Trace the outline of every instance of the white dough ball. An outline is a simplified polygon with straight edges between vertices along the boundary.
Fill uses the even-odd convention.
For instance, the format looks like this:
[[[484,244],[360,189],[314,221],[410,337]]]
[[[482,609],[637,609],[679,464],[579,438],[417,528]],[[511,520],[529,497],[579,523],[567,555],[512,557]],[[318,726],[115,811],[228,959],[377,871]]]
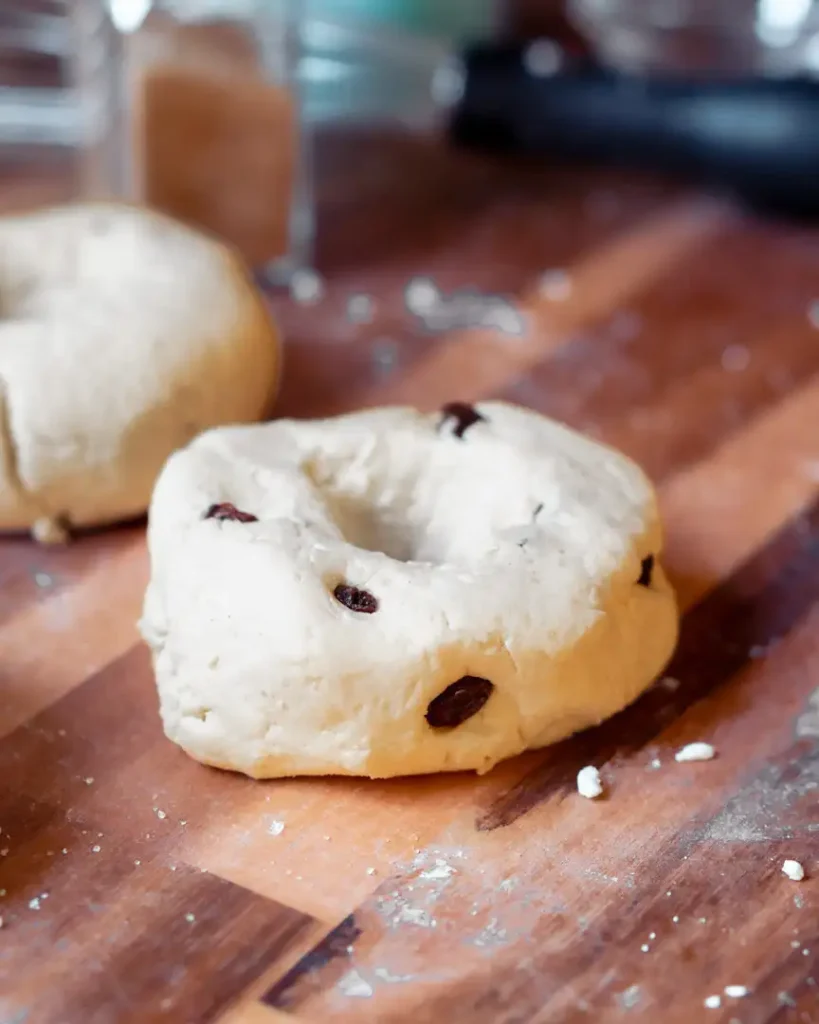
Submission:
[[[533,412],[496,401],[426,415],[409,408],[384,408],[321,421],[287,421],[210,431],[170,458],[156,486],[149,518],[151,576],[141,628],[152,650],[166,735],[200,761],[261,777],[335,773],[379,777],[464,769],[487,770],[499,760],[555,741],[602,720],[634,700],[664,668],[676,643],[678,620],[674,596],[658,561],[662,543],[654,491],[641,470],[626,457]]]

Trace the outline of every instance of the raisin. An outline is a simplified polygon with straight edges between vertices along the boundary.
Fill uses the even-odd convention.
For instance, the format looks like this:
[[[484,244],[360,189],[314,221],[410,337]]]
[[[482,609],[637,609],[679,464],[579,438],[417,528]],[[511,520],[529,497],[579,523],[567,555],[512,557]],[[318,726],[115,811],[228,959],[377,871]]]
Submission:
[[[641,561],[641,572],[637,582],[640,586],[650,587],[651,585],[655,559],[653,555],[649,555]]]
[[[429,703],[425,717],[431,727],[436,729],[453,728],[461,724],[479,712],[489,699],[494,689],[494,684],[485,678],[467,675],[448,686]]]
[[[256,516],[239,509],[231,503],[224,502],[211,505],[204,516],[205,519],[213,518],[219,520],[231,520],[246,523],[259,521]]]
[[[444,418],[442,423],[451,419],[455,421],[453,432],[457,438],[462,438],[467,429],[476,423],[486,419],[471,404],[460,402],[452,402],[443,406],[441,411]]]
[[[372,614],[378,610],[378,602],[375,596],[365,590],[345,584],[338,584],[334,589],[333,594],[337,601],[352,611],[361,613]]]

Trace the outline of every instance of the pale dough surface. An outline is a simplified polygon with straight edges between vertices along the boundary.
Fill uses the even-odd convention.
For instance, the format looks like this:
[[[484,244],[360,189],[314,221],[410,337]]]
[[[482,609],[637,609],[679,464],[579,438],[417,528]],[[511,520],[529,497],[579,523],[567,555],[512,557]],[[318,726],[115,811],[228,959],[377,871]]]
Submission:
[[[155,488],[149,519],[151,577],[141,626],[153,654],[165,732],[195,759],[259,777],[335,773],[380,777],[460,769],[487,770],[499,760],[595,724],[630,703],[663,670],[676,642],[678,620],[674,595],[660,568],[661,530],[652,486],[629,459],[531,411],[487,401],[476,406],[482,417],[458,439],[449,420],[405,408],[385,408],[322,421],[287,421],[209,431],[169,460]],[[480,712],[452,729],[430,728],[427,707],[447,686],[467,674],[491,681],[495,688]],[[351,611],[332,596],[339,582],[364,589],[379,601],[373,615]],[[242,522],[205,518],[210,505],[228,501],[259,520]],[[656,557],[649,587],[638,583],[646,557]]]
[[[167,456],[201,431],[216,424],[255,421],[269,409],[275,393],[279,360],[278,335],[244,267],[226,248],[167,218],[129,206],[81,204],[0,219],[0,530],[30,529],[43,540],[59,538],[62,523],[81,526],[105,523],[141,514],[147,508],[153,484]]]

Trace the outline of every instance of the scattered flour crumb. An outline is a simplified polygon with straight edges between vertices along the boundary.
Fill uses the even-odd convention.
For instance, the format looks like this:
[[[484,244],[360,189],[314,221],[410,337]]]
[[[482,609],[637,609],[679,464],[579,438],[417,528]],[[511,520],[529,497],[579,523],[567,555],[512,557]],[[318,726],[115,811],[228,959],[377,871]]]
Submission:
[[[583,768],[578,772],[577,779],[577,789],[579,794],[589,799],[595,799],[603,794],[604,789],[598,769],[594,766],[588,765]]]
[[[40,897],[34,897],[29,901],[28,905],[30,909],[40,911]]]
[[[718,1009],[721,1005],[721,997],[718,995],[711,995],[706,997],[704,1001],[705,1006],[710,1009]]]
[[[185,914],[185,920],[189,923],[193,923],[196,919],[194,914],[189,912]]]
[[[373,994],[373,990],[371,985],[355,970],[351,970],[340,979],[338,986],[342,993],[346,996],[360,998],[370,998]]]
[[[681,763],[712,760],[715,755],[715,750],[712,745],[704,742],[693,742],[683,747],[675,753],[675,761]]]
[[[650,948],[648,944],[642,944],[641,947],[641,951],[644,953],[648,953]]]
[[[290,281],[290,289],[291,297],[298,303],[304,305],[311,305],[319,301],[324,295],[324,284],[320,275],[312,269],[301,269],[294,272]]]
[[[366,870],[367,875],[374,875],[376,870],[374,867],[368,867]]]
[[[84,779],[85,784],[89,786],[93,784],[95,780],[94,781],[94,777],[89,776]]]
[[[545,271],[541,274],[538,286],[539,293],[549,301],[565,301],[572,294],[572,282],[568,273],[564,270],[559,268]]]
[[[425,880],[439,880],[448,879],[455,872],[455,868],[448,864],[444,859],[436,858],[435,862],[435,866],[422,872],[419,877]]]
[[[94,844],[91,848],[91,852],[97,853],[101,851],[101,846],[98,844]]]
[[[406,287],[404,295],[406,305],[409,311],[417,315],[427,312],[434,308],[440,301],[440,291],[432,280],[428,278],[419,277],[411,280]]]
[[[679,917],[678,915],[674,915],[672,918],[672,922],[674,923],[678,923],[679,921]]]
[[[157,816],[160,820],[164,820],[167,817],[166,812],[158,808],[154,807],[154,810]]]
[[[731,998],[742,998],[746,996],[749,990],[746,986],[733,984],[735,985],[727,985],[724,990],[725,995]]]
[[[639,985],[635,984],[620,993],[619,998],[622,1005],[628,1009],[632,1008],[640,1002],[641,996],[641,990]]]
[[[797,860],[787,859],[783,863],[781,869],[783,874],[785,874],[790,880],[797,881],[803,880],[805,876],[805,872],[803,867]]]
[[[270,835],[277,836],[281,834],[284,831],[285,825],[284,821],[273,819],[269,825],[267,830]]]
[[[751,354],[746,346],[739,344],[733,344],[726,347],[723,351],[721,357],[721,362],[722,368],[728,372],[742,372],[748,368],[751,360]]]
[[[660,681],[660,685],[668,691],[673,692],[677,690],[681,685],[679,680],[671,676],[665,676]]]
[[[356,323],[366,323],[372,321],[374,310],[374,301],[369,295],[363,294],[357,294],[350,297],[347,303],[347,317],[349,321]]]

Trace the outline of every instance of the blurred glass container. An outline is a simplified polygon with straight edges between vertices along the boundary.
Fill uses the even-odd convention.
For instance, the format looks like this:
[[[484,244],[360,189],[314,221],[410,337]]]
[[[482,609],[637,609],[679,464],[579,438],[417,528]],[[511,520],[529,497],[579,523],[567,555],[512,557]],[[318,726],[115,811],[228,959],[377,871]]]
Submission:
[[[77,115],[75,97],[70,88],[69,31],[62,4],[40,0],[1,0],[0,5],[0,143],[8,153],[9,147],[39,145],[70,147],[77,142]]]
[[[628,73],[645,73],[785,76],[816,72],[819,67],[819,4],[814,0],[568,0],[569,16],[605,64]]]
[[[286,279],[293,271],[309,263],[314,229],[310,177],[310,136],[303,122],[297,77],[301,13],[299,0],[73,0],[74,50],[82,113],[83,157],[81,171],[82,193],[89,198],[119,198],[144,203],[212,234],[237,248],[250,263],[273,279]]]

